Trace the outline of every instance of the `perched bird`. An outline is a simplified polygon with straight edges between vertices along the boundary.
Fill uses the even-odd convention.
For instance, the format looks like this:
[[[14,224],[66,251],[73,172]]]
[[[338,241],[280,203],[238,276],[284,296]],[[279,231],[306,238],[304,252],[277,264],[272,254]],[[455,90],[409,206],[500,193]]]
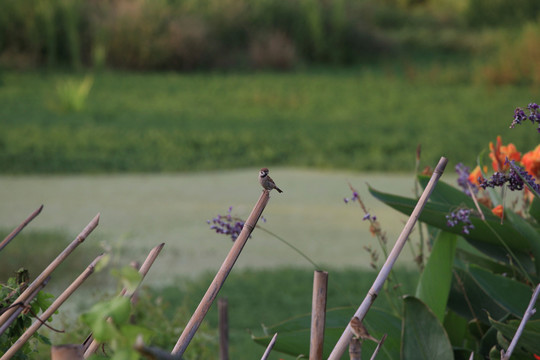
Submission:
[[[259,173],[259,182],[264,189],[269,190],[275,189],[280,193],[284,192],[279,188],[278,188],[272,178],[268,175],[269,171],[268,168],[262,168]]]
[[[355,338],[363,340],[368,339],[378,343],[379,341],[368,333],[368,331],[358,317],[355,316],[350,322],[351,330]]]

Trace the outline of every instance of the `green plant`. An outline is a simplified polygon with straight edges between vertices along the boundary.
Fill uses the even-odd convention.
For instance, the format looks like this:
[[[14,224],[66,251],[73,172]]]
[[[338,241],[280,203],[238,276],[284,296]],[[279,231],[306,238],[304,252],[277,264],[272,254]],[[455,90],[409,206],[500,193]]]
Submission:
[[[421,214],[419,220],[429,225],[430,233],[435,234],[430,242],[431,252],[425,267],[420,274],[415,294],[402,297],[402,311],[371,310],[364,320],[364,325],[375,338],[381,338],[384,333],[388,334],[381,357],[390,359],[401,358],[450,359],[467,357],[472,353],[481,358],[493,358],[507,349],[531,298],[532,290],[540,280],[540,186],[537,182],[540,177],[540,146],[522,156],[513,144],[503,145],[499,136],[495,144],[490,143],[489,156],[494,174],[488,178],[483,156],[479,157],[477,169],[471,173],[461,164],[457,165],[458,183],[462,190],[441,182],[437,184]],[[280,332],[280,339],[273,348],[291,355],[306,354],[309,334],[309,317],[301,316],[266,329],[267,335],[254,340],[267,345],[271,333]],[[525,325],[524,338],[513,351],[514,358],[524,359],[540,353],[540,318],[536,313]],[[324,351],[329,352],[343,331],[343,325],[350,321],[351,312],[340,310],[328,311],[326,341],[331,348]],[[373,196],[399,211],[410,215],[416,207],[417,199],[388,194],[377,190],[370,186],[369,190]],[[540,123],[540,106],[532,102],[527,106],[528,116],[522,108],[515,109],[512,127],[530,119],[534,124]],[[523,200],[506,205],[504,191],[524,191]],[[375,344],[368,342],[362,349],[364,357],[373,352]],[[425,188],[430,180],[428,176],[418,174],[418,183]],[[366,218],[373,226],[374,218],[364,209]],[[359,198],[353,190],[353,201]],[[505,189],[502,194],[497,193],[498,188]]]
[[[170,351],[180,334],[182,327],[187,321],[188,314],[180,307],[170,310],[170,304],[164,304],[161,297],[151,295],[142,289],[137,290],[141,280],[141,276],[134,268],[127,266],[113,272],[126,291],[126,296],[121,296],[99,302],[80,316],[80,321],[91,329],[93,338],[105,346],[108,359],[139,359],[141,356],[134,346],[139,337],[145,343]],[[199,336],[190,347],[190,356],[185,358],[210,358],[216,351],[215,333],[203,325]],[[95,353],[90,359],[98,359],[104,356]],[[130,295],[137,291],[135,295]]]
[[[53,296],[41,290],[34,299],[30,303],[30,308],[22,312],[17,318],[0,336],[0,353],[5,353],[17,340],[34,321],[40,321],[35,318],[39,317],[39,313],[47,309],[51,305]],[[6,283],[0,283],[0,310],[5,310],[12,306],[18,306],[13,303],[28,285],[29,278],[28,271],[22,268],[17,271],[16,277],[10,277]],[[19,360],[24,360],[32,358],[31,354],[35,352],[36,342],[39,341],[50,345],[50,340],[46,337],[35,333],[32,337],[32,341],[27,342],[16,354],[12,359]]]
[[[87,99],[94,81],[94,76],[87,75],[84,79],[80,81],[73,79],[60,80],[56,85],[56,89],[57,105],[61,111],[70,112],[78,112],[83,110],[86,106]]]

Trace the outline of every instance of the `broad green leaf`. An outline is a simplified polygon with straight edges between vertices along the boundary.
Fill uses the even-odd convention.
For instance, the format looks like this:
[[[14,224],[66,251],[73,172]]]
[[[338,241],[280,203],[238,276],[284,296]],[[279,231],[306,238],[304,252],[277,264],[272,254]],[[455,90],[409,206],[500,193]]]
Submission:
[[[511,266],[504,263],[495,261],[491,258],[485,255],[461,237],[459,237],[457,243],[455,261],[454,265],[462,268],[466,268],[468,264],[475,264],[494,273],[503,274],[511,274],[516,270]]]
[[[524,262],[530,249],[530,245],[528,240],[507,221],[503,226],[500,222],[500,219],[491,213],[485,213],[486,221],[489,225],[489,228],[479,217],[471,216],[471,221],[475,228],[471,230],[470,235],[463,234],[461,227],[447,227],[445,216],[456,209],[460,204],[458,203],[450,204],[445,202],[429,201],[425,206],[419,218],[419,220],[443,230],[463,236],[476,247],[491,256],[496,256],[502,260],[506,259],[507,252],[502,246],[499,239],[495,236],[490,228],[494,229],[500,237],[506,241],[508,246],[515,252],[516,252]],[[410,215],[416,205],[417,200],[381,192],[369,187],[369,190],[372,195],[393,208],[405,214]],[[433,191],[434,194],[438,194],[439,185]],[[459,190],[453,189],[459,194]]]
[[[310,314],[293,318],[272,326],[264,327],[265,336],[258,337],[252,336],[253,340],[266,347],[275,332],[279,333],[273,350],[296,356],[303,354],[307,357],[309,353],[311,318]],[[373,337],[380,339],[385,332],[388,336],[377,358],[382,359],[395,359],[399,358],[401,323],[400,319],[384,311],[372,307],[364,320],[364,324]],[[327,310],[323,351],[323,357],[327,358],[354,314],[355,309],[351,307]],[[377,345],[371,341],[364,341],[362,350],[363,358],[369,358]]]
[[[443,327],[433,312],[420,300],[415,297],[409,296],[404,297],[404,309],[402,339],[402,349],[401,360],[413,359],[418,360],[425,359],[450,360],[454,359],[452,346],[448,337]]]
[[[518,348],[520,347],[531,353],[540,354],[540,320],[528,321],[522,334],[518,342]],[[520,320],[512,320],[507,323],[500,322],[490,318],[491,323],[504,337],[510,341],[514,336],[520,323]]]
[[[540,276],[540,233],[533,226],[520,216],[516,214],[510,210],[506,210],[505,214],[508,218],[508,219],[520,234],[528,240],[534,258],[538,260],[535,262],[536,266],[536,274]]]
[[[467,196],[464,192],[452,186],[441,181],[438,181],[434,190],[430,196],[430,200],[436,202],[442,203],[454,206],[464,205],[470,208],[475,208],[475,204],[471,197]],[[418,180],[421,186],[425,188],[429,182],[430,177],[422,175],[418,175]],[[481,205],[482,211],[487,212],[491,211],[485,206]]]
[[[492,273],[475,265],[471,265],[469,268],[469,272],[475,281],[490,298],[508,312],[516,316],[521,316],[525,310],[530,300],[532,293],[531,288],[522,283],[510,278]]]
[[[435,241],[429,258],[425,268],[422,273],[416,291],[416,297],[423,301],[433,312],[437,317],[440,322],[443,322],[444,318],[447,301],[450,290],[452,278],[452,269],[456,247],[457,235],[446,232],[441,232]]]
[[[465,338],[467,331],[467,320],[464,318],[458,315],[452,310],[448,310],[445,316],[443,325],[447,333],[453,347],[464,347]]]
[[[529,213],[533,219],[534,218],[537,222],[538,223],[540,223],[540,198],[535,196],[529,208]]]
[[[486,291],[480,287],[471,275],[466,269],[454,268],[452,285],[448,301],[448,307],[460,315],[470,320],[477,319],[483,323],[488,325],[489,321],[487,316],[487,312],[495,318],[499,319],[507,314],[507,310],[494,301]]]

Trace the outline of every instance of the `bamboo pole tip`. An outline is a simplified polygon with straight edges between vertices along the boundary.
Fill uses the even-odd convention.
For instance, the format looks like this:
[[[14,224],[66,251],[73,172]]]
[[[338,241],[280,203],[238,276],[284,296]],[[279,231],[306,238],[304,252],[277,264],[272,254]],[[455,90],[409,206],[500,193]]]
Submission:
[[[445,157],[441,157],[434,171],[434,173],[437,173],[442,174],[444,171],[448,161],[449,160]]]
[[[42,210],[44,207],[44,206],[42,203],[39,208],[37,210],[37,214],[39,214]]]

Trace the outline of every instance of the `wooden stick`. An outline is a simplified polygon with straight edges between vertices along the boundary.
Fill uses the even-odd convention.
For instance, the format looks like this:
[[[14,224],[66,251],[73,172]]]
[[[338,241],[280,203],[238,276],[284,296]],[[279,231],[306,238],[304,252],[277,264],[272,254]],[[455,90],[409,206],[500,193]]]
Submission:
[[[271,351],[273,348],[275,344],[278,333],[275,333],[269,344],[266,349],[265,352],[261,358],[261,360],[267,360],[269,356]]]
[[[538,284],[535,289],[529,304],[527,308],[520,324],[506,352],[501,348],[501,360],[508,360],[511,356],[523,331],[528,320],[535,314],[536,310],[534,306],[540,292],[540,284]]]
[[[380,341],[378,341],[378,344],[375,350],[370,359],[371,360],[375,360],[376,357],[381,348],[387,337],[387,334],[384,334]]]
[[[164,247],[165,243],[161,243],[152,249],[147,256],[147,257],[140,268],[139,271],[142,277],[140,282],[136,290],[131,294],[127,293],[127,289],[124,288],[120,293],[121,296],[128,296],[132,297],[136,293],[145,277],[159,254]],[[92,333],[86,339],[83,344],[83,348],[85,348],[84,355],[85,359],[91,356],[98,348],[100,344],[99,342],[92,338]]]
[[[442,174],[447,163],[447,158],[441,157],[430,180],[410,216],[395,244],[368,293],[354,315],[362,322],[364,317],[376,298],[406,242],[425,205],[435,186]],[[345,351],[352,337],[350,325],[348,324],[327,360],[339,360]]]
[[[227,298],[218,298],[218,313],[219,335],[219,346],[220,360],[229,360],[228,348],[228,344],[229,338],[228,330],[229,326],[228,321],[228,303]]]
[[[79,245],[84,241],[87,237],[98,225],[100,213],[98,213],[88,225],[83,230],[57,257],[54,261],[50,263],[46,269],[41,273],[15,301],[16,302],[24,302],[27,297],[59,266],[75,249]],[[11,315],[15,310],[14,308],[3,313],[0,317],[0,324],[3,324]]]
[[[92,262],[77,278],[43,313],[19,338],[0,359],[1,360],[6,360],[11,358],[43,324],[73,293],[94,271],[96,265],[103,255],[98,255]]]
[[[0,244],[0,251],[25,227],[38,215],[39,215],[43,208],[43,205],[42,205],[37,209],[25,220],[5,238],[4,239]]]
[[[241,232],[236,240],[227,256],[191,318],[186,326],[171,353],[183,355],[185,351],[200,325],[233,267],[264,209],[269,200],[269,191],[264,189],[259,199],[245,223]]]
[[[310,343],[310,349],[309,360],[322,360],[323,356],[323,349],[326,311],[328,276],[328,272],[316,270],[314,274],[312,305],[311,332]]]
[[[363,340],[359,338],[353,337],[352,337],[349,343],[348,352],[349,350],[349,359],[352,360],[361,360],[362,356],[362,350]]]
[[[16,305],[17,307],[15,311],[11,315],[0,327],[0,333],[3,333],[17,318],[23,310],[27,308],[29,304],[45,286],[46,286],[50,279],[50,275],[40,284],[35,289],[25,300],[24,302],[19,304],[14,303],[10,306]]]

